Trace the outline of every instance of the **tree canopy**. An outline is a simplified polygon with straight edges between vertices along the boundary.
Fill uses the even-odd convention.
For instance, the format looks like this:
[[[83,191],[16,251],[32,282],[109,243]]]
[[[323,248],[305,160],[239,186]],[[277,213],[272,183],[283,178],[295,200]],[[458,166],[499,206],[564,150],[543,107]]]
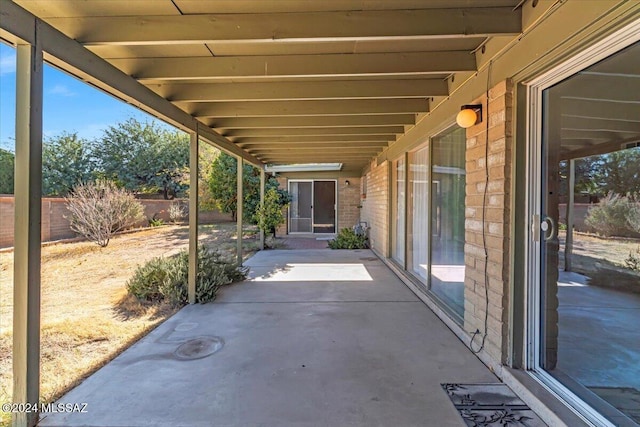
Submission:
[[[93,153],[96,159],[98,168],[102,177],[112,180],[128,190],[149,193],[159,192],[167,199],[171,199],[187,188],[186,182],[189,164],[189,136],[179,131],[162,129],[156,122],[141,123],[131,118],[124,122],[113,125],[104,131],[104,135],[94,144]]]
[[[236,219],[237,199],[237,159],[225,153],[221,153],[212,164],[208,181],[210,192],[219,210],[224,213],[230,213],[233,219]],[[260,202],[260,171],[251,165],[243,164],[243,221],[256,224],[256,211]],[[279,188],[279,183],[275,178],[269,177],[265,183],[265,192],[272,188],[277,192],[280,206],[284,206],[290,202],[290,197],[287,191]]]
[[[66,196],[76,184],[86,183],[92,179],[95,167],[91,152],[89,141],[78,137],[76,133],[68,133],[64,132],[59,135],[48,139],[43,144],[42,158],[43,194]]]

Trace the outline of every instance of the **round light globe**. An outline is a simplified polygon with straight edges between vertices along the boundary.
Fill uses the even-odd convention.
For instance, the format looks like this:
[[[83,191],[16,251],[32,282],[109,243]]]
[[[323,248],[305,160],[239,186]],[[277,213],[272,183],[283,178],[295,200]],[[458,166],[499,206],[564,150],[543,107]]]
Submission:
[[[456,118],[456,121],[459,126],[463,128],[468,128],[472,126],[476,123],[477,119],[477,115],[475,111],[471,109],[464,109],[459,112]]]

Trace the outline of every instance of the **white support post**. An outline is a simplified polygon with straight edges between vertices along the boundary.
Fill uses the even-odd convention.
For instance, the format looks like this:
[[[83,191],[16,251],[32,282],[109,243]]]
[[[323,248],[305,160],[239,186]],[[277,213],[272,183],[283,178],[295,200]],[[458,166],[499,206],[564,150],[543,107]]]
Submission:
[[[190,169],[189,202],[189,241],[188,264],[188,300],[190,304],[194,304],[196,299],[196,288],[198,269],[198,227],[199,223],[198,212],[198,184],[199,166],[198,162],[199,156],[199,133],[191,133],[190,144]]]
[[[243,257],[242,240],[243,234],[242,230],[243,226],[243,161],[242,157],[237,157],[237,207],[236,211],[237,227],[237,264],[242,265],[243,261]]]
[[[266,182],[265,171],[264,167],[260,167],[260,207],[264,206],[265,192],[265,186]],[[260,250],[265,250],[265,230],[260,229]]]
[[[42,147],[43,63],[43,56],[36,25],[35,30],[35,44],[21,44],[17,46],[16,107],[15,192],[14,293],[13,334],[13,402],[20,404],[34,404],[39,402],[40,360],[41,236]],[[38,420],[38,413],[16,412],[13,416],[13,425],[21,427],[34,426]]]
[[[572,159],[568,161],[569,163],[568,196],[566,211],[566,222],[567,226],[564,256],[565,263],[564,267],[565,271],[572,271],[573,234],[574,222],[574,207],[575,197],[574,193],[575,183],[575,159]]]

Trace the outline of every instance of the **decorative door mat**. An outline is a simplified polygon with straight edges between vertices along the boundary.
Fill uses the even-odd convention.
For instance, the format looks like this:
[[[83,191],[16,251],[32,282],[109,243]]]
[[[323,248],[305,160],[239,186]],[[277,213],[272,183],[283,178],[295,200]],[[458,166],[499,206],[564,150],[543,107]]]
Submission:
[[[503,427],[507,426],[514,427],[538,427],[547,426],[538,417],[523,401],[519,399],[509,387],[504,384],[449,384],[441,384],[468,427]]]

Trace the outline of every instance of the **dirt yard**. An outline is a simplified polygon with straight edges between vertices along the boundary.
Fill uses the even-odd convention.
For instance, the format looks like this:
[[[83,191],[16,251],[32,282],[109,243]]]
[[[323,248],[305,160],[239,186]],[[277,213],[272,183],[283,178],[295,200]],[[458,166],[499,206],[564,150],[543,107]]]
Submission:
[[[89,242],[62,243],[46,246],[42,248],[41,381],[41,399],[46,402],[54,400],[114,357],[175,312],[174,308],[163,305],[144,306],[126,295],[125,284],[139,265],[154,257],[172,255],[188,247],[188,228],[184,226],[164,226],[116,236],[105,249]],[[13,252],[1,252],[0,257],[0,381],[0,404],[11,400],[12,379],[11,355],[12,345]],[[233,256],[236,246],[235,223],[200,226],[199,240],[204,244]],[[246,258],[257,249],[256,231],[245,231],[242,239]],[[10,414],[0,413],[0,426],[10,423]]]

